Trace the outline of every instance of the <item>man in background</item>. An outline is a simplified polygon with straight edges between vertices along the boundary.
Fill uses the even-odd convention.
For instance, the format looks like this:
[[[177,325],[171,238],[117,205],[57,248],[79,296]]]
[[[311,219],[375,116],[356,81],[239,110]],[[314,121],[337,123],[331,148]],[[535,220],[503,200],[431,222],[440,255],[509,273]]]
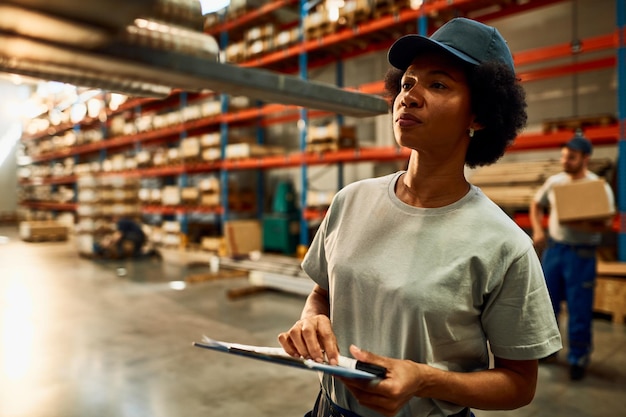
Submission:
[[[136,257],[141,256],[143,247],[146,241],[146,236],[142,229],[140,224],[129,218],[122,217],[116,220],[116,231],[113,239],[116,245],[117,251],[120,256],[129,255]]]
[[[562,301],[567,301],[568,317],[568,341],[569,345],[567,360],[570,366],[570,380],[579,380],[583,378],[589,361],[592,348],[592,327],[594,292],[596,272],[596,250],[601,241],[602,233],[610,228],[611,220],[560,223],[555,212],[555,199],[552,187],[578,181],[596,180],[600,177],[587,169],[592,151],[592,143],[587,139],[578,133],[561,148],[561,164],[564,171],[549,177],[535,195],[530,206],[530,214],[533,242],[538,251],[543,250],[542,265],[547,285],[552,301],[554,312],[558,320]],[[549,207],[548,237],[542,226],[543,210]],[[604,184],[610,205],[614,207],[614,196],[609,184]],[[554,354],[546,360],[557,359]]]
[[[144,253],[143,249],[147,239],[140,223],[132,219],[124,217],[113,218],[115,229],[112,233],[93,246],[95,253],[106,258],[112,258],[116,259],[130,257],[137,258],[146,255],[156,255],[156,251],[152,250],[148,252]]]

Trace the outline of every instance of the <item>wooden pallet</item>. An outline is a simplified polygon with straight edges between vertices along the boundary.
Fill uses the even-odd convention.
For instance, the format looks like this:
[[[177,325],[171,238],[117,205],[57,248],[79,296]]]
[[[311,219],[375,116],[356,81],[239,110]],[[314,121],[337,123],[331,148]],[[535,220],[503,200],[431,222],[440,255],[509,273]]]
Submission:
[[[361,23],[371,20],[372,10],[371,5],[369,1],[361,0],[357,0],[353,10],[345,11],[346,12],[340,11],[340,16],[338,22],[343,28],[348,27],[352,27],[356,26]]]
[[[18,223],[18,217],[16,213],[10,212],[3,212],[5,213],[0,213],[0,225],[13,225]]]
[[[30,236],[21,240],[31,243],[46,242],[60,242],[65,241],[69,238],[66,233],[56,234],[49,234],[45,233],[43,234],[32,234]]]
[[[188,275],[185,279],[185,282],[190,283],[195,283],[211,281],[234,278],[240,278],[248,276],[248,271],[232,269],[221,269],[216,272],[211,272],[192,274]]]
[[[44,221],[29,221],[20,223],[20,236],[23,241],[32,242],[64,241],[68,239],[69,231],[67,227],[56,222]]]
[[[352,149],[358,147],[358,140],[357,140],[354,128],[346,129],[346,130],[337,136],[315,136],[315,139],[308,141],[305,148],[305,152],[315,152],[336,151],[340,149]]]
[[[626,315],[626,263],[616,262],[598,262],[598,275],[596,279],[596,283],[594,299],[594,311],[611,315],[613,323],[620,324],[624,324]]]
[[[398,14],[402,10],[410,7],[410,1],[406,0],[377,0],[373,6],[372,15],[375,20],[383,16],[389,15],[393,15]]]
[[[617,123],[617,118],[611,114],[599,114],[601,115],[577,116],[544,120],[542,123],[543,133],[549,133],[566,130],[574,131],[591,127],[608,126]]]
[[[335,22],[325,21],[318,25],[307,28],[305,32],[305,39],[309,40],[312,39],[316,39],[321,38],[332,33],[336,32],[337,28],[337,24]]]

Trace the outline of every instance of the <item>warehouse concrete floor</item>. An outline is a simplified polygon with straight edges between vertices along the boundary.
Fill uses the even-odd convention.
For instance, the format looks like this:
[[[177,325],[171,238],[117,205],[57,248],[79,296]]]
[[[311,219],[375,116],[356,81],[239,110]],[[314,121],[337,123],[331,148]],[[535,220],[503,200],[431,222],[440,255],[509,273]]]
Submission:
[[[225,340],[249,344],[276,345],[276,335],[298,318],[304,300],[302,296],[273,292],[267,292],[230,300],[226,294],[229,289],[245,287],[248,282],[241,277],[192,284],[181,290],[173,289],[170,283],[202,271],[202,267],[153,259],[136,262],[93,261],[77,256],[72,242],[26,243],[19,240],[15,228],[1,227],[0,247],[0,417],[189,417],[234,416],[239,417],[300,416],[312,406],[318,389],[317,376],[313,373],[191,347],[204,334]],[[566,364],[541,365],[537,395],[532,405],[510,412],[476,412],[477,416],[549,417],[560,416],[577,417],[623,415],[626,401],[626,326],[613,324],[605,318],[598,318],[593,322],[596,346],[588,376],[580,382],[569,382]],[[126,276],[118,276],[118,266],[126,269]]]

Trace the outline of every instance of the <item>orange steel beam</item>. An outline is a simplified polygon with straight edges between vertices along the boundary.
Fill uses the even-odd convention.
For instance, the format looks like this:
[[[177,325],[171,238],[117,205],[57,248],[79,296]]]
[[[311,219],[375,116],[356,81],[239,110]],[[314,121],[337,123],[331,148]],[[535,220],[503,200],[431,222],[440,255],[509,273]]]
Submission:
[[[577,49],[570,43],[566,43],[547,47],[524,51],[514,53],[513,56],[516,67],[529,64],[565,57],[571,56],[583,53],[594,52],[618,47],[618,40],[617,33],[614,33],[585,39],[580,42]]]
[[[75,211],[77,208],[77,203],[64,203],[41,201],[23,201],[18,204],[24,206],[31,208],[52,210],[67,211]]]
[[[310,152],[297,152],[289,154],[256,158],[250,158],[234,160],[224,160],[222,163],[222,169],[229,170],[264,169],[270,168],[291,167],[299,166],[304,164],[309,165],[329,164],[341,162],[382,161],[389,161],[405,159],[409,157],[410,153],[409,149],[390,146],[391,147],[380,147],[349,149],[343,149],[338,151],[318,153]]]
[[[530,219],[530,217],[528,213],[515,213],[514,212],[513,219],[518,226],[522,228],[531,228],[532,226]],[[543,216],[542,219],[542,227],[547,228],[548,226],[548,216]]]
[[[151,214],[163,214],[170,215],[190,213],[204,213],[223,214],[223,208],[219,206],[214,207],[210,206],[172,206],[150,205],[142,205],[141,208],[142,213]]]
[[[508,151],[516,151],[551,148],[560,147],[570,139],[573,133],[572,131],[565,130],[546,134],[542,133],[533,133],[523,134],[517,137],[514,143]],[[615,144],[618,140],[618,124],[609,126],[584,129],[584,134],[595,145],[602,145]]]
[[[591,71],[606,68],[614,67],[616,63],[616,57],[609,57],[583,62],[530,71],[519,73],[518,75],[523,82],[527,82],[570,74],[576,72]],[[384,91],[384,81],[377,81],[370,83],[355,88],[355,90],[372,94],[382,94]]]
[[[77,181],[77,175],[70,175],[68,176],[53,177],[49,177],[30,179],[21,179],[18,181],[20,185],[33,185],[56,184],[71,184]]]
[[[322,219],[326,213],[327,209],[323,208],[318,209],[310,208],[305,208],[302,212],[302,216],[304,220],[311,220]]]
[[[616,59],[615,55],[610,57],[564,65],[522,73],[518,75],[523,82],[528,82],[565,75],[614,67],[616,64]]]

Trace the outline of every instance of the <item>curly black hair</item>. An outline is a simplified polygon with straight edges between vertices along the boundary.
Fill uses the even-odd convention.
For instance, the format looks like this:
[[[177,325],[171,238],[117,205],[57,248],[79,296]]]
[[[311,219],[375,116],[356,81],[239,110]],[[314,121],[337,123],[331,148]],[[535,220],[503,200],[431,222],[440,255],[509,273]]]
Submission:
[[[476,65],[468,65],[465,70],[470,90],[472,110],[476,117],[475,121],[485,128],[476,131],[471,141],[466,154],[465,163],[471,168],[493,164],[500,159],[508,147],[512,145],[519,132],[525,127],[527,119],[525,91],[511,69],[504,64],[493,62]],[[390,68],[385,75],[385,85],[386,95],[391,99],[392,103],[400,92],[402,78],[404,71],[394,68]]]

